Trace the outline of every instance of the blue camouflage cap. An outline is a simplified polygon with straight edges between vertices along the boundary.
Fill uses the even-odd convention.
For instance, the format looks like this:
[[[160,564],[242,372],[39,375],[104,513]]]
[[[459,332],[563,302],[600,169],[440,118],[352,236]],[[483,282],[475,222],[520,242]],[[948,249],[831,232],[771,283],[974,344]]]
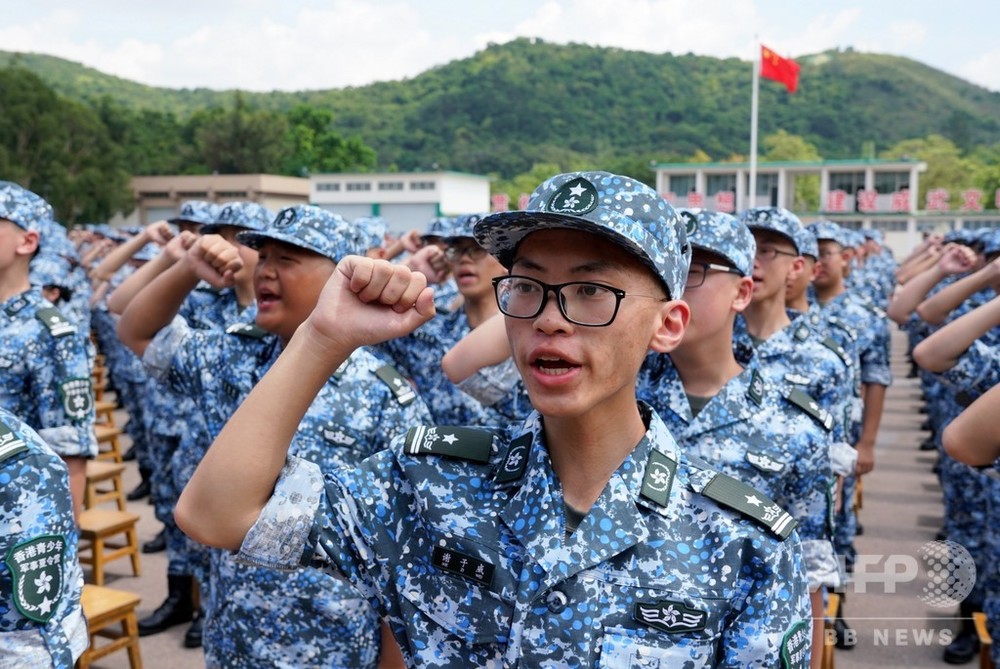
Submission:
[[[767,230],[775,232],[783,236],[793,243],[798,253],[802,252],[796,241],[796,232],[804,227],[801,221],[793,212],[781,207],[757,207],[744,210],[739,215],[739,219],[752,230]]]
[[[211,223],[204,223],[198,231],[203,234],[210,234],[216,232],[225,225],[252,231],[260,231],[265,229],[274,217],[272,212],[258,203],[247,201],[235,201],[222,204],[217,207],[217,218]]]
[[[483,214],[463,214],[452,219],[451,226],[445,236],[448,240],[452,240],[460,238],[475,238],[474,230],[476,226],[483,218]]]
[[[752,273],[756,249],[756,242],[749,228],[735,217],[730,214],[697,208],[678,208],[677,213],[685,223],[687,239],[693,249],[700,249],[714,253],[725,259],[743,276],[748,276]]]
[[[218,215],[219,209],[218,205],[210,202],[198,200],[190,200],[183,204],[180,211],[177,216],[168,220],[169,223],[178,224],[176,223],[186,222],[204,225],[216,222]]]
[[[337,262],[347,255],[363,255],[366,251],[355,227],[339,215],[312,205],[298,205],[281,210],[270,225],[262,231],[247,231],[239,233],[237,240],[241,243],[252,248],[258,249],[267,241],[272,240],[296,246],[313,252]]]
[[[131,259],[141,261],[148,261],[153,259],[160,253],[161,249],[157,244],[150,242],[145,245],[132,255]]]
[[[55,255],[69,258],[78,259],[78,254],[75,245],[70,241],[65,227],[56,221],[44,219],[41,223],[38,255]]]
[[[850,247],[850,242],[843,228],[833,221],[825,220],[821,220],[810,224],[808,228],[813,234],[818,242],[825,240],[833,241],[845,248]]]
[[[633,178],[604,172],[593,171],[559,174],[545,181],[531,195],[526,210],[494,213],[484,218],[475,226],[475,239],[507,268],[511,267],[517,247],[526,236],[538,230],[560,228],[573,229],[597,234],[623,247],[654,272],[666,287],[671,298],[681,297],[690,263],[690,247],[687,241],[684,223],[670,205],[655,190]]]
[[[69,262],[61,256],[52,254],[44,254],[40,253],[31,259],[29,267],[29,281],[34,286],[56,286],[67,288],[70,282],[70,276],[72,269]]]
[[[863,236],[868,240],[873,240],[881,244],[884,240],[884,235],[882,230],[875,228],[865,228],[860,231]]]
[[[985,232],[983,239],[983,254],[989,256],[1000,253],[1000,228],[996,229],[990,229]]]
[[[366,250],[381,247],[385,242],[385,236],[388,231],[388,222],[383,217],[363,217],[354,220],[354,225],[360,238],[360,242]]]
[[[863,246],[865,242],[865,238],[862,233],[858,230],[847,228],[841,228],[843,229],[848,242],[851,247]]]
[[[801,256],[810,256],[815,260],[819,258],[818,245],[816,237],[808,227],[804,226],[797,232],[796,243],[796,247]]]
[[[0,219],[8,220],[24,230],[37,232],[41,235],[43,228],[43,221],[52,220],[53,216],[53,211],[51,207],[43,198],[15,183],[7,181],[0,181]]]
[[[427,225],[426,231],[421,236],[422,238],[433,237],[444,237],[448,236],[453,223],[452,219],[445,217],[438,217],[431,220]]]

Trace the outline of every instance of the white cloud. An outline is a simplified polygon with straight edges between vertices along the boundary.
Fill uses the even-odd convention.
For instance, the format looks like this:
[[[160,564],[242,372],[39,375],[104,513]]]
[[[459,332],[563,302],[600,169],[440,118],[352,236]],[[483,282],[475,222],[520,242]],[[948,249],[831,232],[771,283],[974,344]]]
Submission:
[[[1000,48],[995,48],[961,65],[958,73],[969,80],[994,91],[1000,91]]]
[[[862,14],[860,8],[848,8],[833,14],[822,13],[811,20],[801,30],[794,30],[793,34],[780,36],[773,48],[779,53],[795,56],[817,53],[841,46],[846,46],[855,42],[858,30],[858,21]]]

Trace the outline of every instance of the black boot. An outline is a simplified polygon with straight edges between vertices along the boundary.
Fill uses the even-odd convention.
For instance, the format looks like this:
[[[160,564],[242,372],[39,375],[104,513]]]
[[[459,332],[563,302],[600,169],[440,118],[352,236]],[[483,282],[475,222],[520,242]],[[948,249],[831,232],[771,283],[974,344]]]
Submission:
[[[137,457],[137,449],[135,444],[133,443],[127,451],[123,454],[122,459],[124,461],[135,461]]]
[[[973,660],[979,652],[980,644],[972,616],[975,611],[980,610],[981,606],[963,601],[960,605],[961,621],[959,631],[953,641],[945,649],[943,655],[944,662],[950,664],[965,664]]]
[[[129,501],[135,501],[141,499],[150,495],[151,489],[150,483],[151,475],[151,470],[140,468],[140,472],[141,480],[140,484],[126,495],[126,499]]]
[[[162,529],[153,539],[143,544],[141,549],[144,554],[161,552],[166,550],[166,540],[165,529]]]
[[[852,650],[855,646],[857,642],[856,635],[853,629],[851,629],[842,616],[842,611],[846,593],[842,593],[834,621],[833,626],[835,633],[835,647],[842,650]]]
[[[202,634],[204,618],[204,612],[200,607],[196,613],[191,625],[185,634],[183,644],[187,648],[198,648],[202,646]]]
[[[139,636],[146,636],[161,632],[172,626],[191,621],[194,613],[194,609],[192,597],[192,585],[193,579],[191,575],[182,575],[168,574],[168,596],[160,606],[151,614],[138,622]]]

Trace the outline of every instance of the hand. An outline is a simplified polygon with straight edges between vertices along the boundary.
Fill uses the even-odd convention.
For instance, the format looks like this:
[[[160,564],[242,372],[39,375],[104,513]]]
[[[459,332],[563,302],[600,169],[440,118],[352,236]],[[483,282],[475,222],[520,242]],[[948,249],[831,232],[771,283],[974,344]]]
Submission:
[[[428,283],[435,284],[441,283],[447,278],[449,267],[442,250],[433,244],[420,249],[403,263],[410,269],[425,274]]]
[[[858,454],[855,473],[859,477],[872,471],[875,465],[874,450],[874,444],[862,441],[856,444],[857,456]]]
[[[423,247],[420,230],[412,229],[401,236],[399,240],[407,252],[414,254]]]
[[[144,231],[148,239],[159,246],[164,247],[174,236],[172,229],[167,221],[162,220],[153,223],[146,227]]]
[[[406,335],[434,316],[433,291],[427,287],[426,277],[400,264],[357,256],[348,256],[341,260],[320,294],[317,305],[306,322],[316,345],[323,347],[330,346],[336,350],[352,350],[360,346],[369,345]]]
[[[198,235],[189,231],[181,231],[178,235],[174,236],[164,247],[164,254],[172,264],[180,260],[198,239]]]
[[[233,286],[235,273],[243,267],[243,262],[235,245],[231,244],[219,235],[209,234],[197,238],[188,250],[184,258],[189,264],[191,269],[198,278],[207,282],[215,288],[221,288]]]
[[[948,245],[938,261],[938,265],[942,271],[949,275],[959,274],[970,271],[974,266],[976,262],[976,253],[969,248],[963,245]]]

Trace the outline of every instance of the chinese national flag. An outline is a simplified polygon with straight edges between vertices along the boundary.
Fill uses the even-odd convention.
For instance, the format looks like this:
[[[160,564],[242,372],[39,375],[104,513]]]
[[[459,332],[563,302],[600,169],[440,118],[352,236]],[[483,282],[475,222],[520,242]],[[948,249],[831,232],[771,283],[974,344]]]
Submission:
[[[761,46],[761,66],[760,75],[765,78],[784,83],[789,93],[795,93],[797,86],[800,66],[793,60],[784,58],[779,56],[769,48]]]

